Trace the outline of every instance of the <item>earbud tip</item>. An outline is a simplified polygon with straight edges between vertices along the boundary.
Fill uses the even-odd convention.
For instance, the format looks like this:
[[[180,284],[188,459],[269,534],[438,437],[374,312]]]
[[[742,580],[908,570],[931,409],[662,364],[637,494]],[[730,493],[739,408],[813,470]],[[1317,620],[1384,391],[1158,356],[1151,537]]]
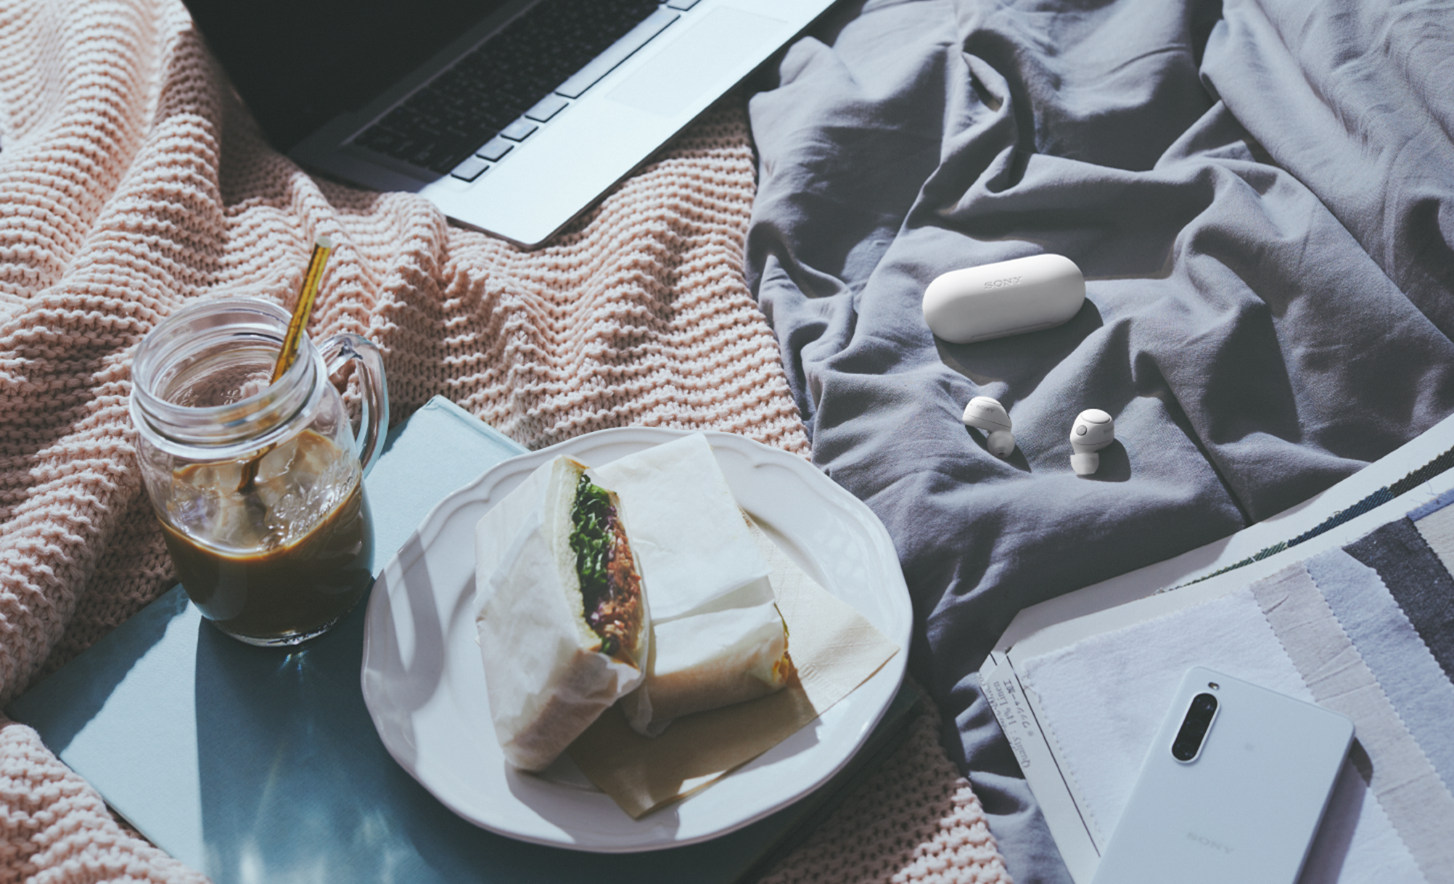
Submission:
[[[1090,453],[1072,453],[1071,458],[1071,465],[1077,476],[1090,476],[1098,470],[1099,464],[1099,453],[1092,452]]]
[[[988,434],[986,441],[986,446],[990,453],[1002,459],[1008,457],[1013,451],[1016,444],[1013,434],[1007,431],[995,431]]]

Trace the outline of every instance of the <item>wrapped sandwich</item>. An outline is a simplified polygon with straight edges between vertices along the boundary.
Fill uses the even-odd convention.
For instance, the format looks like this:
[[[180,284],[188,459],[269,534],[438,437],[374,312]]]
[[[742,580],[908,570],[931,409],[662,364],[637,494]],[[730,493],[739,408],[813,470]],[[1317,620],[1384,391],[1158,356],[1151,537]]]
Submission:
[[[752,699],[782,688],[791,672],[787,632],[768,579],[769,565],[752,538],[746,518],[738,507],[705,436],[696,433],[592,469],[592,475],[619,495],[622,514],[641,568],[651,612],[651,635],[645,683],[621,702],[630,725],[640,733],[655,737],[678,716]]]
[[[650,635],[640,576],[615,495],[586,478],[584,464],[563,455],[541,466],[483,517],[476,527],[477,630],[484,664],[491,717],[506,760],[518,769],[542,771],[609,706],[642,683]]]

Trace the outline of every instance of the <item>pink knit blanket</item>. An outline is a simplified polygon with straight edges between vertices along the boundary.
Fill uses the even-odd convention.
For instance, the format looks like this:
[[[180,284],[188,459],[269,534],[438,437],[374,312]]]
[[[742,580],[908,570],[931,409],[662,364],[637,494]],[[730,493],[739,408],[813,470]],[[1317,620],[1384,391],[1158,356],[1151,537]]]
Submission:
[[[0,698],[9,700],[159,595],[172,582],[171,567],[139,478],[128,409],[130,361],[141,338],[171,311],[208,290],[276,281],[296,291],[315,235],[327,233],[338,243],[309,330],[316,337],[349,330],[368,337],[383,349],[395,422],[440,393],[532,449],[606,426],[641,425],[725,430],[805,455],[809,446],[783,376],[777,343],[745,286],[740,259],[754,190],[753,159],[741,100],[727,100],[546,248],[527,253],[484,235],[451,227],[430,204],[413,195],[366,192],[314,179],[265,145],[215,67],[179,0],[13,0],[0,4]],[[934,742],[934,713],[924,710],[905,749],[818,834],[774,871],[774,881],[797,881],[826,862],[822,847],[853,843],[877,856],[834,880],[1007,880],[975,797]],[[89,786],[59,762],[28,727],[0,720],[0,882],[190,881],[203,879],[120,825]]]

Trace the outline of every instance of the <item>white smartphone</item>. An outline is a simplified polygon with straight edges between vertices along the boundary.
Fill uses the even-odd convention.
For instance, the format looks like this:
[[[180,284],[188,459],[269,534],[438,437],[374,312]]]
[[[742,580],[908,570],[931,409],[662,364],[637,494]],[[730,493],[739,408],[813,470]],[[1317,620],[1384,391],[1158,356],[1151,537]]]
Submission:
[[[1186,673],[1166,718],[1145,759],[1127,805],[1097,866],[1093,884],[1188,884],[1238,882],[1295,884],[1352,741],[1354,727],[1345,715],[1197,666]]]

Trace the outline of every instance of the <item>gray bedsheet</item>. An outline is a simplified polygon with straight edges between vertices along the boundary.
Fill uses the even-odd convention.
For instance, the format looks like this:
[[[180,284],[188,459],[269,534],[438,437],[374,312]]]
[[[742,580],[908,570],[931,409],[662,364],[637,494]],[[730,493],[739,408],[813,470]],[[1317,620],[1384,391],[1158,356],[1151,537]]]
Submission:
[[[1028,2],[863,2],[840,10],[794,46],[750,101],[761,183],[747,249],[748,275],[776,331],[819,467],[870,505],[893,534],[914,600],[917,623],[910,670],[930,688],[956,730],[949,738],[986,808],[1017,882],[1069,880],[977,683],[975,670],[1019,608],[1200,546],[1299,502],[1411,439],[1454,408],[1454,8],[1449,3],[1336,0]],[[919,308],[926,283],[947,270],[1044,252],[1068,255],[1087,276],[1087,304],[1063,327],[969,346],[935,341]],[[1067,437],[1075,414],[1092,406],[1114,415],[1118,438],[1090,480],[1072,474]],[[997,397],[1010,411],[1019,448],[1007,462],[993,458],[959,416],[975,394]]]

